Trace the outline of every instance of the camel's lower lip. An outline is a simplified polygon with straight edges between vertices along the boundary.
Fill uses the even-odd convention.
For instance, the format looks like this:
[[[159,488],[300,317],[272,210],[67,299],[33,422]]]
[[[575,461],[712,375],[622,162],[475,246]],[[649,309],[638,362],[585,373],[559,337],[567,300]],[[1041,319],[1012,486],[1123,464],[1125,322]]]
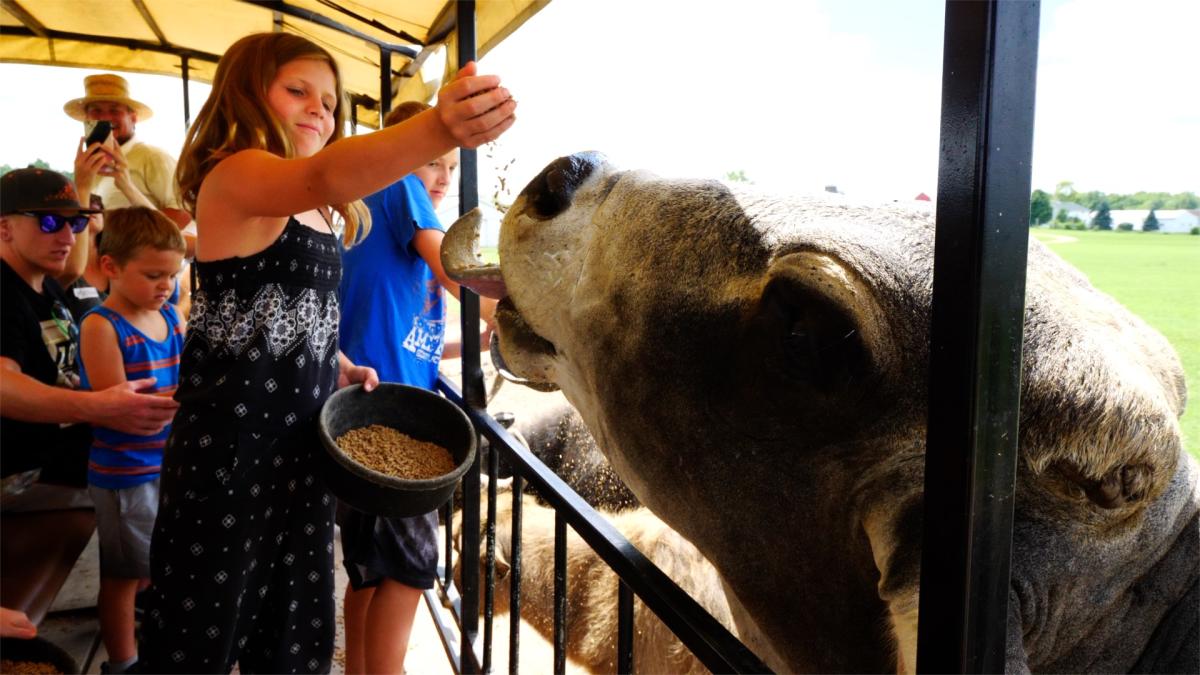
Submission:
[[[531,328],[515,305],[510,297],[506,296],[497,304],[496,319],[502,333],[514,346],[527,353],[554,357],[557,353],[555,346]]]
[[[522,372],[520,367],[510,367],[502,352],[508,351],[521,363],[528,364],[550,359],[557,354],[554,345],[534,331],[525,320],[510,298],[506,296],[498,303],[495,315],[499,333],[493,335],[490,347],[493,365],[505,379],[542,391],[556,391],[558,386],[537,372]]]

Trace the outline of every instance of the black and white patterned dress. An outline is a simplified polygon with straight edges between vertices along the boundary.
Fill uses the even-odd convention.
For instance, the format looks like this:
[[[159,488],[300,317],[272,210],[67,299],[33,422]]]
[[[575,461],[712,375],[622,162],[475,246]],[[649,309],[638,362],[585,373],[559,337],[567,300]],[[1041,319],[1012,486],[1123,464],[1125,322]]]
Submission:
[[[341,273],[339,244],[333,234],[317,232],[291,217],[280,236],[269,247],[252,256],[197,263],[201,287],[194,297],[176,397],[181,402],[165,452],[162,475],[162,496],[151,548],[152,581],[140,648],[147,672],[229,672],[236,661],[242,672],[329,672],[334,641],[333,535],[334,500],[317,474],[319,446],[315,423],[321,406],[336,387],[338,368],[337,330],[339,315],[337,288]]]

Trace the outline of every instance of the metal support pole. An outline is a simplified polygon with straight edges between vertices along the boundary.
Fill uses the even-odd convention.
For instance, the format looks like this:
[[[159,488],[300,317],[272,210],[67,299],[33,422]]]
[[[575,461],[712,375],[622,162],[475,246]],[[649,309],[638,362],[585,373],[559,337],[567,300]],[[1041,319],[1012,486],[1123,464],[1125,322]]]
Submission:
[[[383,128],[385,118],[391,109],[393,95],[391,81],[391,53],[386,47],[380,47],[380,99],[379,128]]]
[[[479,322],[479,297],[467,288],[461,289],[462,367],[463,396],[469,407],[486,408],[486,395],[480,363]],[[457,55],[459,68],[476,59],[475,1],[459,1],[457,5]],[[460,152],[460,216],[478,206],[478,163],[477,150],[463,148]]]
[[[467,288],[460,290],[461,312],[462,378],[464,403],[474,409],[486,409],[485,389],[480,361],[479,320],[479,297]],[[460,667],[467,667],[467,656],[478,633],[479,600],[478,575],[464,574],[460,658]],[[476,58],[475,2],[471,1],[459,1],[456,5],[457,37],[457,61],[460,68]],[[478,204],[477,155],[474,149],[461,149],[460,154],[460,182],[459,199],[460,215],[468,212]],[[463,476],[463,492],[470,495],[479,495],[478,458],[475,466]],[[462,554],[464,560],[479,560],[478,542],[469,547],[465,536]],[[464,532],[470,519],[474,521],[474,531],[478,531],[478,501],[470,508],[474,513],[473,519],[464,513]],[[464,509],[473,503],[468,496]],[[463,565],[462,570],[467,569],[476,565]]]
[[[917,663],[918,672],[994,673],[1004,671],[1019,409],[1021,361],[1039,6],[1038,0],[949,0],[946,4],[940,156],[932,307],[928,430],[925,479],[924,525]]]
[[[189,68],[190,68],[189,58],[186,54],[181,56],[181,78],[183,90],[183,106],[185,133],[190,124]]]

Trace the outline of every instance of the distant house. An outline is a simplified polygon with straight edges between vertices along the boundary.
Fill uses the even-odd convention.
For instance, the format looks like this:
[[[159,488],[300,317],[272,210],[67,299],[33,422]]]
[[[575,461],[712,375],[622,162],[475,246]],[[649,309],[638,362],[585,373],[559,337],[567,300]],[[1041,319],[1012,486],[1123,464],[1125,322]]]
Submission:
[[[1051,200],[1052,220],[1057,219],[1059,213],[1064,211],[1068,218],[1073,217],[1077,218],[1085,223],[1089,223],[1093,215],[1085,206],[1072,202]],[[1116,221],[1114,216],[1114,223]]]
[[[1200,210],[1170,209],[1172,210],[1155,210],[1155,216],[1159,223],[1159,231],[1166,233],[1189,233],[1192,228],[1200,226]],[[1150,213],[1150,209],[1123,209],[1121,210],[1112,210],[1110,214],[1115,228],[1119,223],[1131,223],[1136,231],[1142,230],[1144,222]],[[1093,211],[1085,221],[1090,223],[1095,214]]]
[[[1196,227],[1200,227],[1200,210],[1174,209],[1170,210],[1156,210],[1155,215],[1160,225],[1160,231],[1174,233],[1187,233]],[[1141,230],[1140,221],[1136,227]]]

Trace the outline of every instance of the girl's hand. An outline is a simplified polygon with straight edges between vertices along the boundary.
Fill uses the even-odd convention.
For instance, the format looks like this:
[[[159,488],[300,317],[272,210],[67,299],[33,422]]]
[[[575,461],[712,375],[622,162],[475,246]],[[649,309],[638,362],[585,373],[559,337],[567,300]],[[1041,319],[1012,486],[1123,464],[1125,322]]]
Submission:
[[[13,637],[21,639],[30,639],[37,636],[37,627],[32,623],[24,612],[3,607],[0,607],[0,636],[7,637]]]
[[[455,79],[440,90],[436,109],[440,120],[460,147],[473,148],[496,139],[510,127],[515,120],[516,103],[507,89],[499,86],[500,80],[498,76],[490,75],[476,76],[476,62],[470,62],[460,70]]]
[[[104,173],[104,167],[111,162],[111,158],[102,143],[94,143],[89,146],[84,146],[85,139],[81,138],[78,146],[74,164],[74,170],[76,189],[81,194],[85,193],[90,195],[95,184],[96,177]]]
[[[358,383],[362,384],[365,391],[372,391],[379,383],[379,379],[374,367],[355,365],[347,357],[339,353],[339,373],[337,387],[341,388]]]

